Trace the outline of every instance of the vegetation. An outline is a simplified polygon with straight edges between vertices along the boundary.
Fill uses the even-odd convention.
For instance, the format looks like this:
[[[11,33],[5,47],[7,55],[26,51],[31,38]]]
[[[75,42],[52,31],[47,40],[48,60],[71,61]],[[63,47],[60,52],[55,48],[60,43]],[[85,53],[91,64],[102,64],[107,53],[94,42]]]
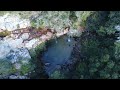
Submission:
[[[22,64],[20,71],[21,75],[25,75],[25,74],[30,72],[31,70],[31,65],[27,64],[23,65]],[[33,68],[33,67],[32,66],[32,68]]]
[[[58,70],[55,71],[50,75],[50,79],[64,79],[65,78],[63,73],[62,73]]]
[[[42,43],[35,48],[36,49],[31,49],[30,51],[31,59],[32,57],[31,62],[31,63],[35,65],[35,69],[33,70],[36,72],[32,73],[31,72],[30,78],[33,79],[39,79],[48,78],[48,77],[44,70],[44,65],[41,58],[42,53],[46,48],[46,42],[44,42]]]
[[[5,37],[11,34],[11,32],[6,30],[2,32],[0,32],[0,37]]]
[[[20,71],[21,75],[23,75],[31,71],[31,67],[33,63],[34,65],[34,70],[32,70],[36,72],[32,73],[31,72],[30,78],[38,79],[42,78],[59,79],[63,79],[67,78],[78,79],[119,79],[120,77],[120,42],[116,39],[119,35],[116,33],[120,33],[114,27],[120,24],[120,12],[118,11],[67,11],[56,11],[52,12],[46,11],[40,11],[35,13],[34,10],[31,14],[31,12],[27,12],[25,11],[21,13],[19,11],[17,12],[12,12],[17,14],[18,13],[21,17],[22,18],[28,18],[30,21],[32,26],[36,28],[41,28],[47,26],[51,28],[53,28],[58,31],[63,30],[64,27],[69,26],[73,29],[73,30],[78,28],[79,26],[84,27],[85,27],[86,30],[81,35],[77,41],[76,47],[75,48],[74,55],[72,55],[73,59],[77,61],[77,62],[72,70],[66,70],[66,72],[60,72],[63,70],[57,70],[55,71],[48,77],[44,69],[44,65],[41,57],[43,53],[46,49],[50,42],[45,42],[39,45],[35,48],[30,50],[30,54],[32,58],[30,63],[32,64],[26,64],[22,65]],[[5,62],[1,60],[0,63],[0,78],[3,74],[6,75],[9,73],[13,73],[18,71],[8,62]],[[5,30],[6,31],[0,32],[0,37],[5,37],[11,34],[10,33],[9,31]],[[4,15],[6,12],[1,10],[0,15],[0,16]]]
[[[116,42],[115,35],[116,30],[114,28],[116,24],[117,26],[120,22],[119,21],[120,16],[120,12],[116,12],[98,11],[99,12],[95,12],[88,17],[87,20],[86,26],[88,31],[83,33],[81,36],[81,39],[79,43],[78,41],[78,46],[80,42],[81,48],[81,57],[79,57],[80,61],[77,65],[73,76],[71,76],[71,78],[75,78],[74,77],[82,79],[94,79],[92,78],[99,79],[115,79],[120,78],[120,72],[119,57],[119,53],[120,53],[119,49],[120,43],[118,42]]]
[[[116,11],[98,11],[94,12],[86,12],[82,12],[83,16],[84,17],[80,20],[79,19],[78,15],[81,15],[75,12],[70,12],[70,17],[74,17],[69,19],[72,21],[73,25],[77,25],[75,27],[78,25],[86,27],[86,31],[82,33],[82,34],[79,41],[77,43],[75,48],[77,48],[76,55],[73,55],[73,60],[76,59],[77,59],[78,63],[74,65],[74,69],[71,71],[67,72],[67,74],[58,70],[53,72],[50,76],[50,78],[55,79],[75,78],[80,79],[116,79],[120,78],[120,65],[119,59],[120,55],[120,42],[116,42],[117,38],[116,35],[117,29],[116,31],[115,26],[120,24],[120,19],[119,21],[120,16],[120,12]],[[82,22],[78,24],[78,20]],[[80,53],[80,55],[78,54]],[[79,51],[80,49],[80,52]]]
[[[12,66],[9,62],[2,60],[0,60],[0,75],[5,75],[9,74],[12,70]]]

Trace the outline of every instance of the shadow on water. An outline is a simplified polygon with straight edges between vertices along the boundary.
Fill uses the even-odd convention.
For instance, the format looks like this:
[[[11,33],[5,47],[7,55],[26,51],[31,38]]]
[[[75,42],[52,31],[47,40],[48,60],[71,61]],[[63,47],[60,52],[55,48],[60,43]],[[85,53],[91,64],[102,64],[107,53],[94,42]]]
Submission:
[[[75,40],[71,37],[71,39],[69,36],[65,35],[62,36],[57,39],[54,39],[49,42],[48,48],[46,52],[45,51],[42,57],[43,61],[45,64],[45,69],[48,74],[48,75],[52,74],[53,71],[58,68],[58,66],[62,65],[63,64],[67,61],[68,61],[68,60],[71,55],[72,50],[75,44]]]

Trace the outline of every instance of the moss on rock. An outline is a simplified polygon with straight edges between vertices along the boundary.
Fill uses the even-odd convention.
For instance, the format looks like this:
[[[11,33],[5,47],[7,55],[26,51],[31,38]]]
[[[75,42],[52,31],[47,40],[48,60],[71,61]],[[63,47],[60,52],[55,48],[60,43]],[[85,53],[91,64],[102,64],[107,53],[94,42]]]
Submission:
[[[64,73],[62,73],[58,70],[55,71],[50,75],[50,79],[64,79],[65,78],[63,74]]]
[[[41,56],[43,52],[46,48],[46,42],[44,42],[42,43],[35,48],[34,48],[28,51],[30,51],[31,59],[32,57],[31,62],[31,63],[35,65],[34,68],[35,66],[34,70],[35,71],[31,73],[30,76],[31,79],[35,79],[36,77],[36,79],[47,78],[47,76],[44,70],[44,65],[42,61]]]
[[[16,70],[15,70],[10,62],[5,60],[0,60],[0,78],[4,76],[6,76],[16,72]]]
[[[11,32],[6,30],[2,32],[0,32],[0,37],[5,37],[11,34]]]
[[[25,74],[30,72],[31,70],[31,65],[29,64],[24,64],[26,65],[22,65],[20,71],[21,75],[25,75]]]

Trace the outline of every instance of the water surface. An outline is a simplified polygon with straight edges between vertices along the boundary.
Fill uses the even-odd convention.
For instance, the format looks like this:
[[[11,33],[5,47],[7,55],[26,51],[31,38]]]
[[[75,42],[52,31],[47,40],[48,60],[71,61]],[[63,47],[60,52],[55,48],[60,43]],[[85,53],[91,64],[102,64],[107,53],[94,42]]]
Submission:
[[[45,68],[47,73],[50,74],[62,64],[63,64],[67,61],[68,61],[69,58],[71,54],[73,47],[75,43],[74,39],[72,38],[70,38],[66,35],[62,36],[61,37],[57,39],[51,40],[47,50],[43,55],[43,57],[42,57],[44,61],[45,64],[46,62],[46,64]]]

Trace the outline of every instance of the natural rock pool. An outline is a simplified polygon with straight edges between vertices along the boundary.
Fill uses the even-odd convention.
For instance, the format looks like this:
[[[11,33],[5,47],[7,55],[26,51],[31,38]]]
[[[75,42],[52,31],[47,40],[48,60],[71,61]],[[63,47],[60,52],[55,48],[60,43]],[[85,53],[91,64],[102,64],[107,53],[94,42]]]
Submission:
[[[65,35],[62,36],[57,39],[54,39],[49,42],[49,45],[47,51],[45,52],[44,53],[42,57],[43,61],[45,64],[45,69],[48,74],[48,75],[52,74],[53,71],[59,68],[60,68],[61,65],[65,63],[65,62],[69,60],[69,58],[71,55],[72,50],[75,44],[75,42],[74,38],[70,38],[69,36]]]

